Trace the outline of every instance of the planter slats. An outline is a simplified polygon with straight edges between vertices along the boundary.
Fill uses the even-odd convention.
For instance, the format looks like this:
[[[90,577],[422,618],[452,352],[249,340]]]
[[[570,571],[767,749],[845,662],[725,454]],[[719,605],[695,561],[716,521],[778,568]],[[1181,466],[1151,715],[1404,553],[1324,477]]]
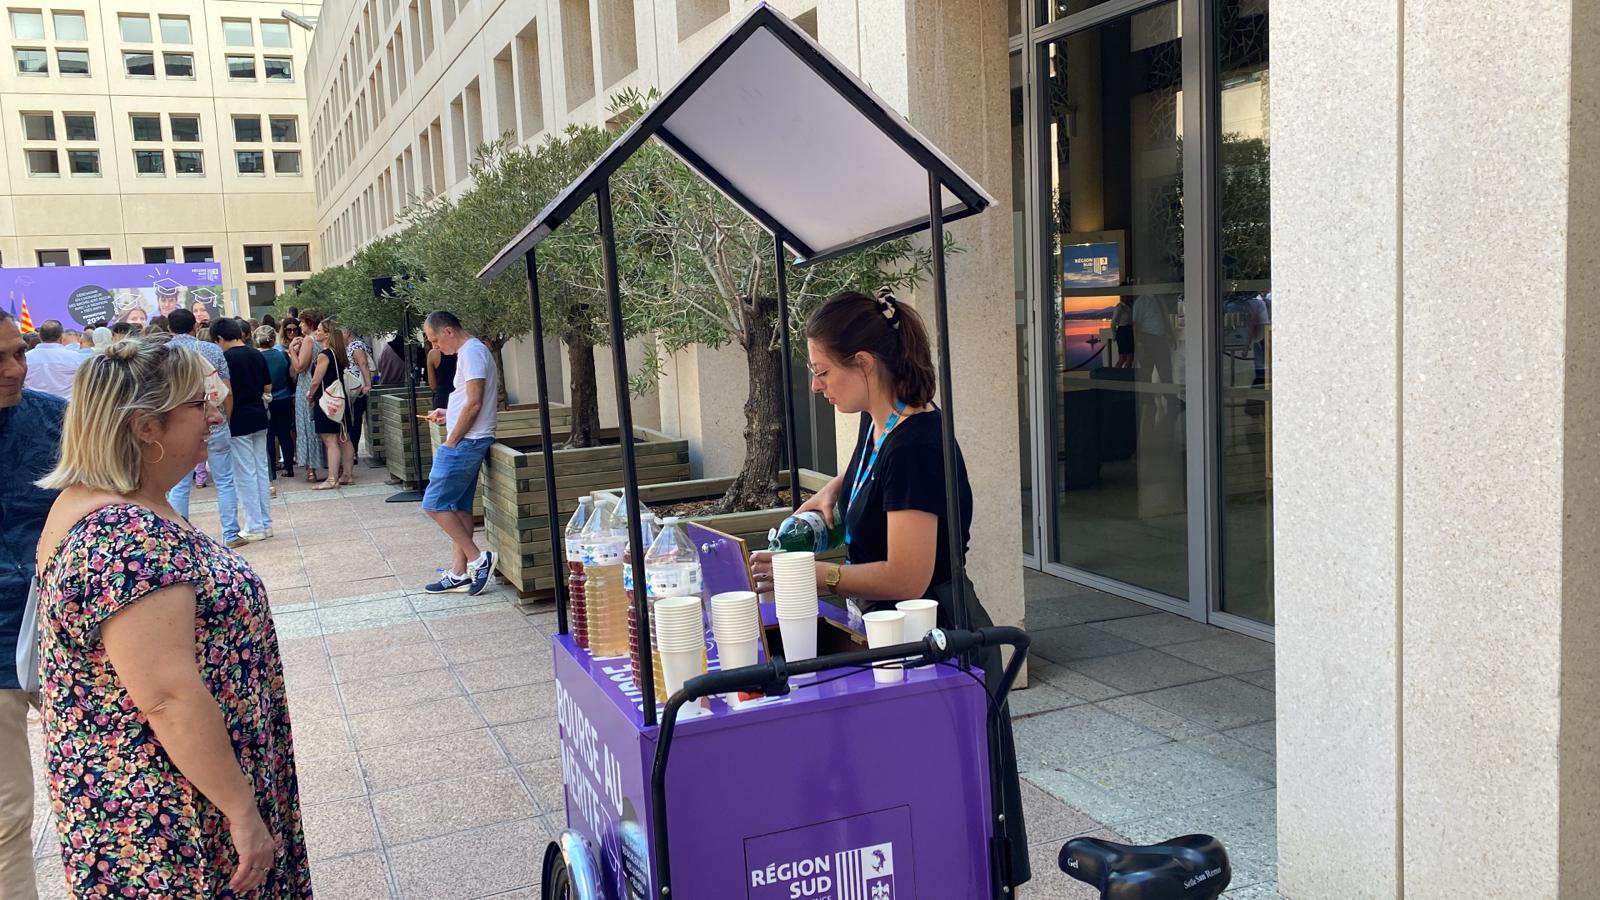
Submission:
[[[513,441],[521,439],[536,438],[541,434],[537,403],[513,405],[496,413],[495,439]],[[570,430],[571,409],[563,404],[551,403],[552,431],[558,433],[558,422],[560,429]],[[482,521],[485,514],[485,498],[488,480],[486,471],[481,473],[473,508],[474,517]],[[444,425],[428,422],[430,455],[436,452],[447,436]],[[542,489],[539,494],[541,502],[543,495]]]

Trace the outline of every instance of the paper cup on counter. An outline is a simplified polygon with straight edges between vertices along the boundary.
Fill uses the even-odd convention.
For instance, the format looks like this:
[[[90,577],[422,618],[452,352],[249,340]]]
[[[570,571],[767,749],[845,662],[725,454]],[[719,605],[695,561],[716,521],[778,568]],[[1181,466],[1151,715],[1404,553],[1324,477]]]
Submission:
[[[902,643],[904,625],[907,615],[899,610],[870,612],[863,617],[865,623],[869,648],[877,648],[891,646]],[[892,683],[902,681],[904,677],[904,670],[897,664],[880,664],[873,668],[875,681],[879,683]]]
[[[666,692],[669,697],[682,689],[687,680],[704,673],[705,669],[703,664],[704,654],[702,649],[686,650],[668,650],[664,648],[659,651],[661,656],[664,677],[666,681]]]
[[[739,641],[725,641],[719,634],[718,641],[719,664],[722,670],[736,669],[757,664],[758,659],[758,640],[754,637]]]
[[[786,661],[795,661],[808,660],[816,657],[817,653],[818,623],[815,615],[804,617],[786,617],[780,613],[779,622],[784,651],[783,655]]]
[[[896,610],[905,613],[901,643],[921,642],[937,625],[938,602],[930,599],[913,599],[896,603]]]
[[[667,597],[656,602],[654,609],[657,645],[663,650],[694,650],[698,652],[704,648],[704,621],[699,596]]]

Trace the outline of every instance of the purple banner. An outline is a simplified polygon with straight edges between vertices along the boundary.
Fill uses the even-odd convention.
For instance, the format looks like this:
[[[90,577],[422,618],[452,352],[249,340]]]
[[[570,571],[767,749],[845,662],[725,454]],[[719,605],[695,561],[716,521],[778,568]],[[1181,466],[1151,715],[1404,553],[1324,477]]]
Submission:
[[[65,327],[82,329],[94,325],[128,321],[143,325],[180,307],[190,309],[202,323],[224,312],[220,262],[66,267],[0,268],[0,291],[4,291],[4,307],[17,316],[26,309],[34,327],[49,319],[59,320]]]
[[[748,883],[748,900],[914,900],[910,880],[897,891],[895,872],[897,860],[903,868],[914,871],[910,806],[901,806],[862,815],[840,818],[779,833],[747,838],[744,842]]]

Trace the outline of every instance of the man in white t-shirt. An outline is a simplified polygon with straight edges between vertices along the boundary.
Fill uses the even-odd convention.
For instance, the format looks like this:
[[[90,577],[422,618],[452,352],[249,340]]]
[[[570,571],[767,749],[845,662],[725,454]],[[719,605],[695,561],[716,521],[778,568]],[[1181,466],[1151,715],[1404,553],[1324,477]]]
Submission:
[[[425,586],[428,593],[465,592],[475,596],[486,590],[496,564],[496,554],[491,550],[479,551],[474,539],[473,505],[481,467],[494,440],[497,409],[498,377],[493,356],[483,342],[465,331],[456,315],[442,310],[429,313],[423,326],[426,339],[443,354],[458,357],[453,386],[446,409],[433,409],[431,420],[446,427],[446,438],[433,456],[429,479],[421,506],[446,534],[452,543],[452,564],[439,580]]]

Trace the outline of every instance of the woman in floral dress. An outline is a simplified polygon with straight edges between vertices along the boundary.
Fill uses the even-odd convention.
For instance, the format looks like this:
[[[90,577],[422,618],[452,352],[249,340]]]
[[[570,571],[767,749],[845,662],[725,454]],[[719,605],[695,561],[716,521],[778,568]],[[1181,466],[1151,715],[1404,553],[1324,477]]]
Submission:
[[[60,462],[40,484],[61,490],[38,544],[44,726],[49,787],[68,887],[73,897],[160,898],[310,898],[313,891],[300,816],[291,727],[277,642],[263,586],[242,557],[186,524],[166,502],[165,492],[206,455],[208,429],[224,420],[204,387],[207,366],[197,353],[154,339],[121,342],[83,364],[64,426]]]
[[[303,335],[292,342],[289,348],[292,373],[297,377],[295,408],[297,462],[305,468],[307,482],[318,482],[317,469],[326,468],[325,450],[316,435],[312,402],[306,398],[311,392],[313,365],[324,348],[314,335],[323,317],[319,310],[312,308],[301,311],[300,324]]]

